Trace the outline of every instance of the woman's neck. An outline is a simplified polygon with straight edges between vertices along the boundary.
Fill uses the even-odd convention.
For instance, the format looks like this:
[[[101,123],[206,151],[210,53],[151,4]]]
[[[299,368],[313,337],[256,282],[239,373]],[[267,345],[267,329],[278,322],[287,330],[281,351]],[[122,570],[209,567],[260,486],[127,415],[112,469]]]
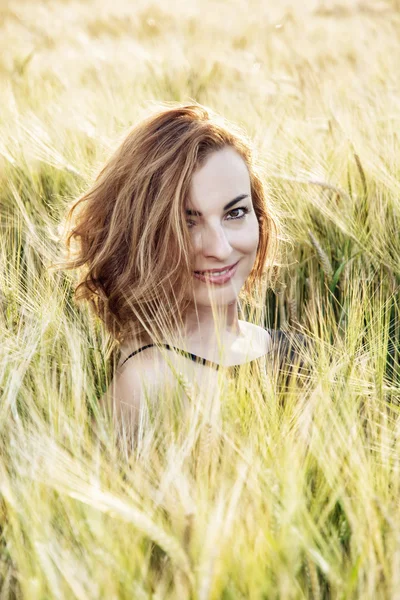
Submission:
[[[238,315],[238,305],[236,301],[235,303],[222,307],[218,307],[213,313],[212,307],[191,305],[185,313],[185,318],[182,326],[179,330],[175,330],[174,334],[169,333],[163,341],[181,348],[206,353],[211,349],[216,349],[219,345],[228,347],[240,341],[244,334],[239,322]],[[133,336],[125,335],[123,346],[135,348],[154,342],[154,338],[145,332],[140,336]]]
[[[213,311],[212,307],[204,306],[191,306],[188,310],[185,316],[184,328],[182,334],[185,340],[204,346],[216,347],[218,342],[223,344],[231,343],[241,337],[242,333],[239,324],[237,302],[228,305],[217,307]]]

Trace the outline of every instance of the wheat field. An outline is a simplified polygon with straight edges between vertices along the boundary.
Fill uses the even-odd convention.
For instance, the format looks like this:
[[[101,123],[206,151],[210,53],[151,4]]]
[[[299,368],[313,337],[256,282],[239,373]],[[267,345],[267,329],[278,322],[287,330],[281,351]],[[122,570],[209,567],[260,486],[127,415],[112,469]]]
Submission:
[[[2,0],[0,7],[0,395],[0,583],[0,599],[174,599],[179,600],[400,599],[400,80],[400,3],[396,0],[315,0],[271,2],[236,0],[162,2],[109,0]],[[250,379],[228,392],[205,397],[181,376],[178,383],[191,402],[191,410],[183,418],[179,393],[166,390],[154,413],[142,422],[135,448],[117,445],[111,421],[100,410],[99,399],[112,379],[118,349],[86,306],[73,302],[74,273],[49,268],[59,254],[61,225],[67,205],[87,188],[122,135],[142,116],[150,103],[193,100],[205,104],[241,126],[253,138],[271,198],[283,224],[281,282],[265,297],[269,327],[301,329],[314,339],[312,384],[279,389],[274,379],[257,390]]]

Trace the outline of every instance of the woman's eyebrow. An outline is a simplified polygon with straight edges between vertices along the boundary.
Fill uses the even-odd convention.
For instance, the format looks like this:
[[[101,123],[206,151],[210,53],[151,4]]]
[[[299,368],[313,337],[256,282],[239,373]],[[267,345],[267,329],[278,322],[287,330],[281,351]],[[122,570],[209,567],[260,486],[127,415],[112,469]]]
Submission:
[[[232,200],[227,204],[223,207],[223,210],[227,210],[240,201],[248,197],[248,194],[241,194]],[[190,216],[202,216],[201,212],[189,209],[186,209],[186,214]]]

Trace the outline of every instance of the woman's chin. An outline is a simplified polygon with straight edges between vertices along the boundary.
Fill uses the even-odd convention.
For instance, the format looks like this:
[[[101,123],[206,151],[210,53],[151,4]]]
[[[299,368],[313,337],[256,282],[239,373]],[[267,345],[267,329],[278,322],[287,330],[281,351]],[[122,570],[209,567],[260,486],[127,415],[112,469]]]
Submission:
[[[202,305],[211,306],[213,303],[219,305],[229,305],[237,302],[238,298],[238,294],[233,290],[216,290],[213,294],[211,291],[209,295],[206,291],[206,293],[198,293],[193,296],[197,305]]]
[[[238,278],[237,277],[230,280],[230,281],[222,285],[213,285],[205,283],[196,279],[196,283],[192,291],[194,302],[198,305],[207,306],[211,307],[213,303],[217,305],[230,305],[235,303],[238,301],[240,292],[245,282],[242,277]]]

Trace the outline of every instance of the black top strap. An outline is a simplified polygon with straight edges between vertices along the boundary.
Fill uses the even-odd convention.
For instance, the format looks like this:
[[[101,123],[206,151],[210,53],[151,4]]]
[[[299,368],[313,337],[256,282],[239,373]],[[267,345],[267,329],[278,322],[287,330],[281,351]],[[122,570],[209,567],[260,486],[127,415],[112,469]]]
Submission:
[[[307,340],[304,335],[287,333],[282,330],[266,329],[271,335],[273,345],[273,349],[264,355],[243,364],[248,364],[252,363],[275,350],[278,356],[281,367],[285,364],[291,363],[295,361],[300,348],[306,344]],[[169,350],[178,352],[190,359],[203,365],[210,366],[218,370],[221,366],[219,364],[191,353],[167,344],[159,344]],[[148,348],[156,346],[156,344],[148,344],[132,352],[123,362],[121,365],[122,367],[128,359]],[[239,367],[241,365],[233,365],[227,368]]]
[[[159,344],[169,350],[175,351],[187,357],[196,362],[198,362],[203,365],[207,365],[217,369],[217,371],[220,367],[220,365],[204,358],[198,356],[194,354],[175,347],[171,346],[167,344]],[[121,365],[121,368],[128,359],[141,352],[148,348],[156,346],[156,344],[148,344],[138,349],[133,352],[125,359]]]

